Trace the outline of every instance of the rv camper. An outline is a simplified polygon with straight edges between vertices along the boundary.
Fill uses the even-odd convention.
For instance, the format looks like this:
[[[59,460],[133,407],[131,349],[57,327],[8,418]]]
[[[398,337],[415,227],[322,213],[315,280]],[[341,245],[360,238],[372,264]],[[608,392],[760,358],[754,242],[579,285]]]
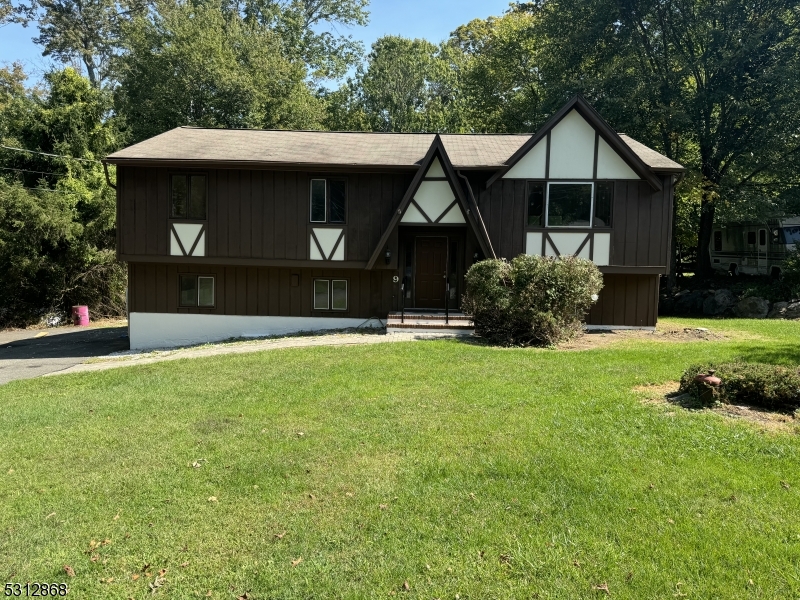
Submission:
[[[741,273],[779,277],[782,271],[786,251],[793,249],[800,238],[800,216],[782,219],[769,220],[765,223],[747,223],[715,227],[709,249],[713,268],[736,275]]]

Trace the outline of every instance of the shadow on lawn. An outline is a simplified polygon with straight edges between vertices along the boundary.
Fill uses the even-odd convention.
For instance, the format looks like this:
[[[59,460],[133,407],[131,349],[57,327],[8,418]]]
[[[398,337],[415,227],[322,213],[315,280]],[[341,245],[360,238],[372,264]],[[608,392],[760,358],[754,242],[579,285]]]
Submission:
[[[794,344],[773,344],[769,346],[763,346],[752,344],[742,345],[738,348],[739,352],[737,358],[746,362],[755,362],[773,364],[787,366],[795,366],[800,364],[800,343]]]

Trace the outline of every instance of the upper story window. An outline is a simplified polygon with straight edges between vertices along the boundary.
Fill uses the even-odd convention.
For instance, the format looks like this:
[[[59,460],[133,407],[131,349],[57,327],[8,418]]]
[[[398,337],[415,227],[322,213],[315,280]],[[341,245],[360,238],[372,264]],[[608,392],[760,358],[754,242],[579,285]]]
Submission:
[[[346,217],[346,181],[342,179],[312,179],[310,183],[310,221],[317,223],[345,223]]]
[[[613,182],[558,182],[528,181],[527,186],[527,223],[529,227],[562,227],[603,228],[611,226],[611,216],[614,186]]]
[[[205,220],[207,213],[207,187],[205,175],[182,175],[171,175],[170,184],[171,206],[171,217],[178,219]]]

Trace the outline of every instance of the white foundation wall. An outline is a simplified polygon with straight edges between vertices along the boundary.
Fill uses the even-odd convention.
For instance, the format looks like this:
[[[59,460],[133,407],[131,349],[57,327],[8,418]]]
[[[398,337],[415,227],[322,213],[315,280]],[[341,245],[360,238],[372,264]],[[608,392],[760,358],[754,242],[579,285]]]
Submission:
[[[135,350],[184,346],[220,341],[232,338],[273,336],[308,331],[362,327],[384,327],[383,323],[377,319],[368,320],[356,318],[256,316],[150,313],[142,313],[134,312],[129,315],[129,329],[130,349]]]

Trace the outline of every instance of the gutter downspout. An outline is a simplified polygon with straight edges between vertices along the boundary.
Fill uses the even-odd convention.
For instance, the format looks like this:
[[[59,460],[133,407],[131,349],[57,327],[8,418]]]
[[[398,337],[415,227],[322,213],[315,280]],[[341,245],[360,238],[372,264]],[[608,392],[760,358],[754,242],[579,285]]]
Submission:
[[[462,171],[456,171],[457,175],[464,180],[472,204],[472,208],[476,219],[484,235],[491,254],[491,258],[497,258],[489,236],[480,212],[472,189],[467,177],[460,172]]]
[[[116,189],[116,185],[111,183],[107,162],[104,159],[102,162],[104,170],[106,181],[109,187]]]

